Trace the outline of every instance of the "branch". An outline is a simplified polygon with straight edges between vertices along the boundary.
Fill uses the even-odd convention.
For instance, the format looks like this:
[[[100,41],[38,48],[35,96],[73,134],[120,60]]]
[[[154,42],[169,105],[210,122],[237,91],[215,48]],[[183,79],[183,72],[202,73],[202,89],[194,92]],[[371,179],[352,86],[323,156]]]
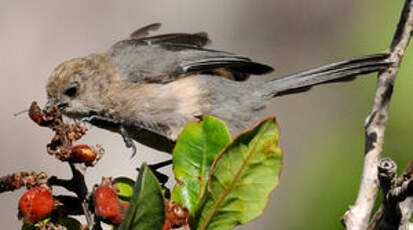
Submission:
[[[53,186],[59,186],[63,187],[69,191],[74,192],[79,200],[80,203],[87,222],[87,229],[101,229],[100,224],[95,215],[93,211],[90,210],[88,189],[85,180],[85,176],[87,167],[82,164],[78,163],[77,164],[69,163],[73,175],[70,180],[66,180],[58,179],[57,177],[53,177],[49,178],[49,184]]]
[[[413,4],[412,0],[406,0],[402,12],[401,17],[389,49],[390,55],[390,60],[394,63],[383,72],[379,73],[377,87],[372,110],[365,123],[365,134],[366,138],[365,145],[365,157],[360,187],[356,202],[345,214],[342,221],[346,229],[351,230],[365,229],[367,228],[372,209],[378,193],[379,186],[377,177],[378,173],[377,165],[378,165],[383,146],[385,129],[388,117],[388,112],[395,79],[401,63],[403,55],[411,37],[413,28]]]
[[[399,225],[404,227],[404,229],[409,229],[413,230],[413,224],[411,223],[410,222],[413,212],[413,197],[411,196],[406,199],[406,200],[401,203],[400,202],[400,207],[402,214],[402,218]],[[411,191],[413,190],[411,189],[410,189]],[[411,182],[410,184],[412,184]]]
[[[82,204],[79,198],[74,196],[62,195],[57,195],[59,196],[54,196],[55,204],[55,209],[54,211],[60,215],[66,216],[69,215],[84,215],[84,210],[83,212]]]
[[[19,172],[15,173],[0,177],[0,193],[11,191],[18,189],[22,187],[25,187],[29,189],[38,185],[47,183],[46,182],[48,177],[46,173],[42,172],[38,173],[34,172],[29,173],[27,172]]]
[[[400,204],[400,208],[402,213],[401,226],[405,226],[405,229],[408,229],[413,230],[413,225],[410,221],[413,214],[413,187],[412,183],[413,179],[413,160],[411,160],[401,178],[401,182],[397,183],[403,185],[406,187],[406,184],[408,184],[407,186],[410,191],[408,195],[411,196],[401,203]],[[406,182],[409,181],[410,179],[410,182]]]
[[[368,228],[370,230],[404,230],[408,229],[410,219],[413,208],[413,200],[411,196],[413,196],[413,176],[408,169],[413,167],[413,161],[411,161],[404,174],[400,178],[396,180],[397,172],[397,165],[389,158],[385,158],[380,161],[378,168],[379,173],[378,176],[383,195],[383,200],[381,206],[374,216]]]

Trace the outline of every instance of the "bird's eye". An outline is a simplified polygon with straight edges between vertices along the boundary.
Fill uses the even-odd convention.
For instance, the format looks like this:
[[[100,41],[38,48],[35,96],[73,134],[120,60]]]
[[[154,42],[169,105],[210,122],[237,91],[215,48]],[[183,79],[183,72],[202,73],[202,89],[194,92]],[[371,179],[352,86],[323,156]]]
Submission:
[[[64,92],[65,95],[70,97],[74,97],[77,93],[77,86],[74,86],[67,88]]]

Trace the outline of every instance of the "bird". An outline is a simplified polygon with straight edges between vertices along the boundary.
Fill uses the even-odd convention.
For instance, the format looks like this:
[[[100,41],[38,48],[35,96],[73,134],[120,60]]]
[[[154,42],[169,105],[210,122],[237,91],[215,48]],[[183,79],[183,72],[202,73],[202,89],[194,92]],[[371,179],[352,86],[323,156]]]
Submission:
[[[155,35],[149,35],[160,28],[161,23],[154,23],[135,30],[128,38],[118,41],[106,51],[68,60],[57,66],[53,71],[47,82],[47,101],[45,108],[55,105],[59,107],[65,116],[86,122],[98,127],[121,134],[126,145],[136,151],[134,140],[144,145],[163,152],[171,153],[179,135],[188,122],[200,122],[203,115],[212,115],[225,121],[232,135],[236,135],[263,117],[262,112],[272,99],[280,96],[308,91],[312,86],[327,83],[353,80],[357,75],[383,71],[392,64],[386,52],[369,55],[333,63],[304,71],[264,80],[249,78],[271,73],[274,69],[268,65],[256,62],[246,57],[229,52],[205,48],[210,42],[207,32],[189,33],[174,33]]]

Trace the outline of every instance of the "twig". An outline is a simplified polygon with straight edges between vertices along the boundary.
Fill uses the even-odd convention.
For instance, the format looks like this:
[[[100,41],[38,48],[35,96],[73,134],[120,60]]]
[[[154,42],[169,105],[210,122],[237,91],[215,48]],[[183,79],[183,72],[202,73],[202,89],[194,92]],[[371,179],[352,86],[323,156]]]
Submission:
[[[413,197],[408,197],[404,202],[400,203],[400,208],[402,213],[401,226],[405,226],[407,228],[405,229],[409,229],[413,230],[413,224],[411,223],[410,222],[413,212]]]
[[[411,160],[408,165],[402,177],[405,180],[401,183],[408,181],[406,180],[410,180],[410,196],[406,200],[401,203],[400,202],[400,207],[402,215],[402,217],[400,225],[405,227],[405,229],[408,229],[413,230],[413,225],[410,221],[413,214],[413,194],[412,196],[413,190],[412,186],[413,174],[413,160]]]
[[[75,164],[69,163],[73,175],[70,180],[66,180],[58,179],[57,177],[53,177],[49,178],[49,184],[53,186],[59,186],[63,187],[69,191],[74,192],[79,200],[81,204],[82,209],[86,219],[88,229],[101,229],[100,223],[96,218],[94,213],[90,210],[88,189],[85,180],[85,176],[87,167],[80,163]]]
[[[389,158],[385,158],[380,161],[378,168],[379,173],[378,176],[383,195],[383,201],[381,206],[374,216],[368,228],[370,230],[407,230],[409,225],[411,214],[413,207],[411,204],[413,193],[413,175],[408,171],[413,165],[413,161],[411,161],[404,174],[396,181],[397,171],[397,165]]]
[[[84,213],[81,202],[78,198],[74,196],[64,195],[57,195],[59,196],[54,196],[55,204],[55,212],[59,213],[59,215],[65,215],[63,216],[72,215],[83,215]]]
[[[400,66],[401,61],[412,34],[413,26],[413,4],[412,0],[406,0],[402,12],[401,17],[389,49],[390,55],[390,61],[394,62],[389,68],[379,74],[374,104],[370,115],[366,118],[365,129],[366,142],[365,149],[365,157],[361,182],[357,198],[355,203],[345,214],[342,220],[346,229],[357,230],[367,228],[372,209],[378,193],[379,186],[377,177],[378,173],[377,166],[379,162],[384,140],[384,134],[388,117],[388,112],[395,78]]]
[[[10,191],[21,188],[22,187],[31,188],[36,186],[40,184],[44,184],[47,182],[47,178],[48,178],[47,174],[43,172],[38,173],[34,172],[29,173],[27,172],[19,172],[4,176],[0,176],[0,193]]]

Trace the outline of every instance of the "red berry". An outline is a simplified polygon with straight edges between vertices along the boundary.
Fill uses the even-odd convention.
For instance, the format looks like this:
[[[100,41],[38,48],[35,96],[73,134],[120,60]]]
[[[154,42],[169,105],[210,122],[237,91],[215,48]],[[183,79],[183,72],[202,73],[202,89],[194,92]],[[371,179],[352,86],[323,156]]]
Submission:
[[[43,113],[41,109],[37,104],[37,102],[32,102],[32,103],[29,109],[29,117],[36,123],[40,126],[47,127],[45,126],[50,126],[53,121],[50,118],[46,117],[49,114],[43,114]]]
[[[129,206],[129,203],[127,202],[125,203],[121,203],[122,209],[123,207],[123,212],[125,212],[125,214]]]
[[[123,220],[126,213],[127,209],[129,205],[129,203],[121,203],[120,206],[121,210],[114,218],[110,219],[109,223],[110,222],[112,224],[117,225],[121,224],[121,223]]]
[[[70,160],[72,160],[74,162],[80,162],[85,163],[88,165],[93,164],[97,157],[97,153],[91,149],[88,145],[76,145],[70,147],[70,153],[71,151]]]
[[[108,185],[103,185],[98,187],[97,187],[94,192],[94,199],[95,211],[98,216],[105,220],[111,220],[116,219],[118,223],[119,219],[122,214],[122,209],[119,202],[114,188]]]
[[[171,230],[172,226],[171,228],[171,224],[169,220],[167,219],[166,219],[162,228],[162,230]]]
[[[116,225],[122,224],[120,223],[123,221],[126,211],[127,210],[122,207],[124,206],[121,206],[121,210],[114,218],[110,219],[110,223]]]
[[[43,186],[39,186],[29,190],[21,196],[19,203],[19,212],[23,217],[25,222],[32,224],[39,220],[44,218],[48,216],[52,212],[54,207],[54,203],[52,194],[49,187]]]
[[[29,117],[37,124],[42,126],[42,124],[46,121],[44,121],[42,112],[40,108],[37,104],[36,102],[33,102],[30,107],[29,110]]]

